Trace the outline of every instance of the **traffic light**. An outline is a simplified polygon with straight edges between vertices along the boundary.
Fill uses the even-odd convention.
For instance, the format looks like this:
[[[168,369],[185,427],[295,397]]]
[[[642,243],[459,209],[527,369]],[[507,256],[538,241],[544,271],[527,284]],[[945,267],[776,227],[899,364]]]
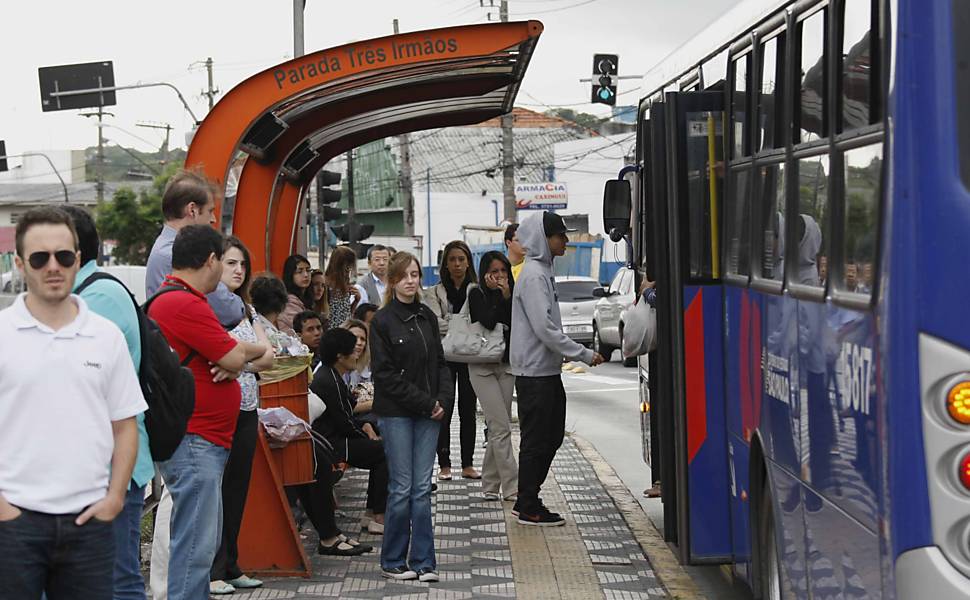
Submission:
[[[317,182],[317,190],[319,202],[322,206],[322,212],[324,216],[324,220],[329,221],[339,218],[342,214],[339,208],[326,206],[324,205],[335,204],[341,200],[341,191],[332,189],[327,186],[338,185],[341,180],[341,173],[323,170],[318,173],[316,180]]]
[[[592,91],[592,102],[605,104],[613,106],[616,104],[617,89],[618,55],[612,54],[595,54],[593,58]]]
[[[370,224],[363,224],[355,221],[344,224],[331,226],[331,229],[340,240],[348,242],[356,242],[364,240],[371,236],[374,231],[374,225]]]

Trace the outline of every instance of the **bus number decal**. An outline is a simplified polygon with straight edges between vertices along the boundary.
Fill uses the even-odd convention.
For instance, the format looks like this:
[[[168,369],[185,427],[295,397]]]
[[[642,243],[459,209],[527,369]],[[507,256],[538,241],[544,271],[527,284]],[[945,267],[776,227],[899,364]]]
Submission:
[[[837,367],[837,381],[843,409],[851,409],[866,415],[870,413],[870,390],[872,367],[872,348],[848,342],[843,342]]]
[[[790,398],[789,359],[769,353],[764,349],[762,349],[762,369],[764,381],[764,390],[765,394],[782,402],[788,405]]]

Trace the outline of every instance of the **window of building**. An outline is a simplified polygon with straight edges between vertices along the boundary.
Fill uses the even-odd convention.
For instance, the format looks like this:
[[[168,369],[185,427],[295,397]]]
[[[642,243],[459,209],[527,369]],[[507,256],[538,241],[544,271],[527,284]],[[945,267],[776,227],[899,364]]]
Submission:
[[[800,83],[796,100],[798,108],[796,112],[796,132],[795,143],[804,143],[823,138],[827,129],[825,37],[827,11],[823,10],[815,13],[802,21],[798,26],[800,55],[799,61],[801,72],[799,77]]]
[[[844,7],[843,34],[841,54],[841,97],[842,107],[841,130],[845,131],[866,126],[875,121],[878,116],[874,108],[874,85],[879,81],[874,69],[877,47],[873,43],[876,38],[877,24],[872,0],[846,0]]]

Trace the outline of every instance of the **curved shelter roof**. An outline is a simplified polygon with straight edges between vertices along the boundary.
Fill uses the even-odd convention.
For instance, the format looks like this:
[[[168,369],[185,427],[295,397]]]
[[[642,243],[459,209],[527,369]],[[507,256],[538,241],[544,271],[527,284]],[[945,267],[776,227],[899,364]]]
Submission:
[[[224,190],[229,170],[241,155],[245,159],[239,178],[230,230],[250,248],[254,271],[280,267],[286,256],[295,250],[298,213],[304,190],[322,166],[336,155],[375,139],[423,129],[478,123],[509,112],[543,27],[538,21],[464,26],[415,32],[368,40],[320,51],[282,63],[250,77],[225,95],[201,124],[190,147],[185,166],[200,168]],[[221,202],[216,213],[221,220]]]

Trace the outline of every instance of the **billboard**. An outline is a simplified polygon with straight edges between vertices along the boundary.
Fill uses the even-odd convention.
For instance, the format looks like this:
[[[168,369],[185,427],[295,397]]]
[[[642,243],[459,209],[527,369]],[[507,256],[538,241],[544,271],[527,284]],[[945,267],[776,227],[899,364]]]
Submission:
[[[566,209],[568,201],[568,193],[566,184],[561,182],[542,182],[540,183],[519,183],[515,185],[515,197],[518,210],[551,210]]]
[[[60,92],[75,92],[105,88],[111,88],[115,86],[112,61],[101,61],[98,62],[38,68],[42,106],[42,112],[91,108],[116,104],[115,91],[110,91],[64,96],[51,95]]]

